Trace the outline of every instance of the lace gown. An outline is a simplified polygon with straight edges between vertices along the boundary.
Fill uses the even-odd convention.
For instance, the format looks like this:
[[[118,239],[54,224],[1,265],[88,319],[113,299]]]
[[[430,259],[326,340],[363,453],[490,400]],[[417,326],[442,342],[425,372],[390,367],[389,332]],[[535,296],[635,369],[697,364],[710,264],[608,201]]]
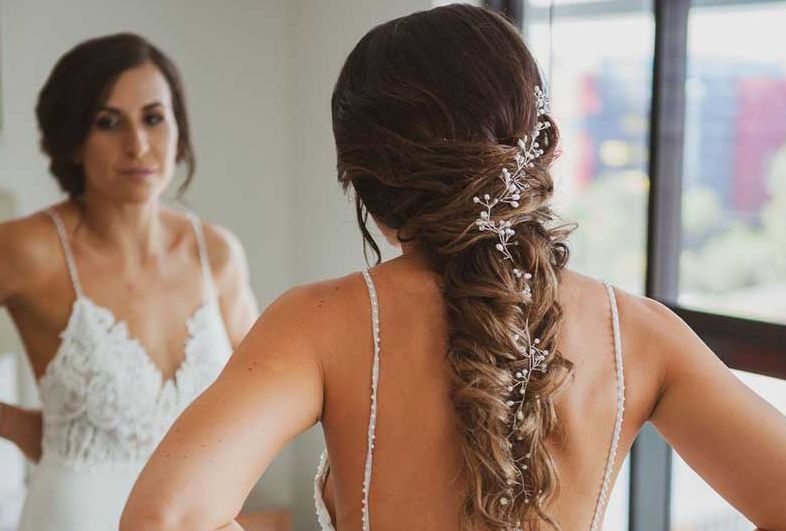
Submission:
[[[615,295],[611,286],[606,285],[611,311],[611,324],[614,340],[614,358],[617,396],[615,424],[611,433],[606,465],[603,476],[599,483],[599,490],[593,514],[589,526],[590,531],[602,529],[604,515],[615,464],[623,419],[625,390],[621,340],[618,311]],[[380,375],[380,331],[378,298],[373,280],[368,271],[363,272],[370,296],[372,330],[374,342],[374,350],[372,363],[370,408],[362,491],[361,519],[362,531],[371,531],[370,497],[372,492],[372,480],[378,401],[377,392]],[[314,484],[314,495],[316,514],[321,531],[336,531],[324,499],[324,489],[330,466],[328,454],[325,450],[321,456]]]
[[[117,320],[111,311],[96,304],[82,292],[73,257],[62,222],[54,211],[49,211],[62,245],[69,273],[76,295],[66,329],[61,334],[62,343],[39,381],[43,418],[42,458],[33,472],[20,524],[19,531],[105,531],[118,528],[119,518],[130,491],[145,462],[176,418],[219,374],[232,351],[220,311],[210,269],[201,225],[195,217],[190,218],[196,234],[206,296],[203,303],[187,322],[188,337],[184,346],[184,358],[173,378],[166,380],[139,341],[130,336],[125,322]]]

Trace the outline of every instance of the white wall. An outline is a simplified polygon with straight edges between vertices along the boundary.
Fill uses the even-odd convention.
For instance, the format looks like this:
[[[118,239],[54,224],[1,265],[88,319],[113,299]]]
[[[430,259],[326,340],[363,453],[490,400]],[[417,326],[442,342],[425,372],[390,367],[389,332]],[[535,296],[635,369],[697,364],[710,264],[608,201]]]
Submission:
[[[293,210],[298,237],[294,251],[296,276],[301,280],[340,275],[363,267],[362,240],[356,222],[354,204],[349,197],[345,197],[337,181],[335,150],[332,135],[330,111],[330,97],[342,64],[356,42],[374,25],[430,6],[428,0],[401,0],[394,2],[382,0],[335,0],[331,2],[299,1],[293,11],[292,63],[296,68],[292,75],[293,117],[294,131],[293,144],[299,151],[294,160],[299,176]],[[379,236],[377,240],[381,245],[384,240]]]
[[[318,1],[301,0],[293,4],[290,46],[290,81],[293,159],[293,201],[291,207],[293,272],[298,283],[342,275],[363,268],[362,239],[356,223],[354,204],[343,193],[337,181],[336,162],[330,115],[330,97],[341,66],[354,45],[364,33],[379,23],[429,6],[429,0],[346,0]],[[295,442],[297,458],[293,473],[295,477],[297,513],[296,524],[298,529],[314,529],[312,483],[318,456],[323,446],[321,431],[316,427]],[[383,245],[383,253],[390,257],[392,251]],[[384,241],[378,233],[375,238],[381,246]]]
[[[226,225],[244,241],[251,268],[252,283],[263,307],[292,284],[344,274],[363,267],[361,239],[354,220],[354,208],[337,185],[329,108],[330,94],[343,60],[356,41],[375,24],[429,6],[429,0],[277,0],[185,0],[124,2],[117,0],[0,0],[0,66],[2,127],[0,131],[0,188],[12,194],[19,213],[33,212],[61,197],[37,147],[38,138],[33,112],[37,93],[58,56],[84,38],[120,31],[131,30],[150,38],[176,60],[185,79],[198,165],[196,178],[186,200],[203,218]],[[249,500],[251,508],[284,504],[295,509],[297,530],[314,529],[312,488],[314,469],[322,444],[320,431],[316,428],[293,443],[268,472]]]

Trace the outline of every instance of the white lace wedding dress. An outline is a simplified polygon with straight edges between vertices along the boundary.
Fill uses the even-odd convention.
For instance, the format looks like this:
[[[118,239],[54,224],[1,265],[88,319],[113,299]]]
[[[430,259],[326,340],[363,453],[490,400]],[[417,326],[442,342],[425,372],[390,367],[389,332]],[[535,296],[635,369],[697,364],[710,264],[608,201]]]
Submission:
[[[184,359],[172,379],[165,379],[140,342],[129,335],[126,323],[117,320],[111,311],[96,304],[82,292],[73,257],[62,222],[52,210],[50,214],[58,232],[76,297],[66,329],[61,333],[62,343],[39,382],[43,416],[43,455],[33,473],[19,527],[19,531],[107,531],[118,528],[119,517],[132,487],[145,462],[181,411],[218,376],[231,352],[231,346],[224,326],[210,272],[201,224],[193,217],[205,287],[206,298],[187,323],[188,337],[184,346]]]

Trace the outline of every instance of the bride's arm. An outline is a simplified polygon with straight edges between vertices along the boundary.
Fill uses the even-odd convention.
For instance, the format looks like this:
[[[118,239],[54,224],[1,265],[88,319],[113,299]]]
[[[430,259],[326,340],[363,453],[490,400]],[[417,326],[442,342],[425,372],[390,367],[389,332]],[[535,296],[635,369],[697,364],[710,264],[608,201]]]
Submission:
[[[322,369],[317,354],[329,341],[325,335],[331,332],[330,320],[335,318],[329,304],[311,286],[290,291],[272,305],[260,318],[232,357],[219,379],[182,414],[153,454],[136,483],[125,508],[120,525],[121,531],[144,531],[240,529],[234,521],[249,492],[281,448],[291,439],[316,423],[322,411],[323,389]]]
[[[661,357],[665,366],[660,395],[650,420],[687,463],[727,500],[760,528],[772,531],[786,531],[786,417],[742,383],[679,317],[665,307],[655,302],[623,295],[620,313],[623,321],[623,335],[632,334],[627,338],[647,355]]]

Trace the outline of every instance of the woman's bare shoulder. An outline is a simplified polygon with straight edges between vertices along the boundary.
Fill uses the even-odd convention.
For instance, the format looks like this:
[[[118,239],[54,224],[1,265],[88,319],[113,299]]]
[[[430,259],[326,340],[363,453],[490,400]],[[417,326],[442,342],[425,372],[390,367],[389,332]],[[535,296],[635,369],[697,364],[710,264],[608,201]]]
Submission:
[[[665,386],[669,368],[675,356],[679,354],[681,344],[698,341],[696,337],[683,321],[667,306],[651,298],[635,294],[615,286],[611,286],[617,309],[625,377],[629,384],[629,394],[633,393],[640,401],[641,420],[645,422],[656,406]],[[567,327],[579,322],[579,329],[584,331],[611,326],[610,313],[610,300],[604,282],[572,271],[566,271],[562,279],[560,298],[566,317]]]
[[[218,279],[239,274],[246,269],[246,262],[245,251],[240,241],[234,233],[219,224],[203,221],[202,223],[208,255],[212,271]]]
[[[48,281],[52,275],[62,268],[63,258],[56,232],[51,220],[43,210],[29,215],[0,223],[0,303],[6,304],[28,291]]]
[[[330,330],[340,329],[349,320],[356,316],[356,312],[362,307],[367,307],[369,303],[365,283],[360,273],[354,273],[340,278],[334,278],[301,285],[290,289],[283,294],[272,304],[268,310],[289,315],[300,323],[305,325],[308,321],[309,328],[326,328]]]
[[[635,294],[616,286],[611,286],[617,307],[621,333],[625,342],[638,348],[647,345],[653,345],[653,340],[667,341],[674,332],[685,327],[679,317],[665,305],[651,298]],[[560,302],[570,310],[571,306],[585,311],[606,309],[600,315],[608,314],[609,304],[608,293],[606,289],[607,284],[601,281],[574,271],[567,270],[562,274],[560,290]]]
[[[361,275],[355,274],[344,278],[327,280],[296,286],[283,293],[266,308],[253,325],[236,352],[244,352],[258,363],[273,364],[280,367],[287,367],[293,364],[306,368],[313,366],[318,367],[323,379],[331,367],[345,359],[347,351],[351,349],[351,342],[364,332],[370,332],[367,319],[359,319],[361,289],[365,289]]]

